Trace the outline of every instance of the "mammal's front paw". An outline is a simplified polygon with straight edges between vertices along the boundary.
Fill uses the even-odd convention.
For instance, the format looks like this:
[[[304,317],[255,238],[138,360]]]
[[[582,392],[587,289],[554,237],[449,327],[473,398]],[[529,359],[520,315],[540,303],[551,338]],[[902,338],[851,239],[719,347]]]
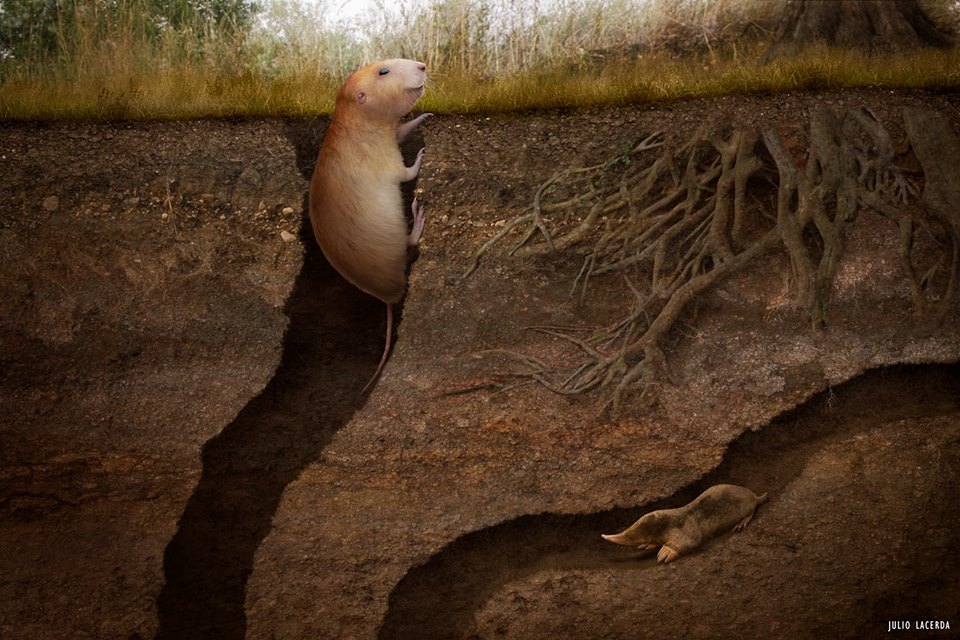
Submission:
[[[425,147],[419,150],[416,157],[412,170],[414,177],[419,176],[423,159],[425,152]]]
[[[663,545],[660,550],[657,557],[659,562],[665,564],[671,562],[676,559],[679,555],[678,553],[666,545]]]

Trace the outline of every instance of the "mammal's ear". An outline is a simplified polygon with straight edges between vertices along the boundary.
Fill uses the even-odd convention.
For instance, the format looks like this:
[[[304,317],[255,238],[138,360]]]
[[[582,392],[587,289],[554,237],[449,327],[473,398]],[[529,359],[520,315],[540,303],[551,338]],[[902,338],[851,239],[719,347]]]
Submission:
[[[366,100],[366,96],[367,98],[366,93],[361,91],[356,94],[356,100],[358,104],[363,104]]]

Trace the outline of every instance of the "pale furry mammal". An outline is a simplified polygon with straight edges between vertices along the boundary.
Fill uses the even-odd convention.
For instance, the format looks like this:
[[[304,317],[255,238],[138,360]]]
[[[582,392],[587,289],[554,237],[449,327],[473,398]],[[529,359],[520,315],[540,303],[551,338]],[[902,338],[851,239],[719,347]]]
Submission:
[[[758,505],[766,501],[767,493],[757,497],[751,489],[729,484],[720,484],[709,488],[689,504],[679,508],[655,511],[645,515],[622,533],[601,536],[611,542],[650,550],[662,545],[658,555],[658,562],[668,563],[718,534],[733,530],[740,531],[750,522]]]
[[[423,93],[427,76],[425,64],[412,60],[392,59],[365,65],[352,74],[338,91],[334,114],[319,154],[310,187],[309,212],[314,233],[327,260],[347,281],[387,303],[387,332],[386,345],[379,366],[364,391],[379,374],[387,358],[391,339],[393,306],[403,298],[406,282],[407,247],[417,245],[425,223],[423,209],[415,199],[412,208],[414,219],[412,231],[408,234],[399,184],[415,179],[419,173],[424,151],[420,150],[412,167],[404,166],[398,143],[432,114],[424,114],[400,125],[399,120],[409,112]]]

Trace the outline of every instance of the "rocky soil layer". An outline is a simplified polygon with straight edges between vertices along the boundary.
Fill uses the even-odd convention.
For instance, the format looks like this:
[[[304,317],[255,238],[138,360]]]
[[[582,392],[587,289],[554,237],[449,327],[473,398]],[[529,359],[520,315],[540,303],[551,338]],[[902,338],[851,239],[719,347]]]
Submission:
[[[105,638],[634,637],[642,627],[654,636],[722,637],[735,627],[744,637],[858,637],[886,632],[888,618],[960,620],[956,587],[958,446],[960,413],[960,315],[946,276],[957,256],[946,222],[934,220],[921,195],[926,175],[913,162],[902,118],[903,107],[933,109],[960,134],[960,95],[875,91],[718,99],[596,111],[432,118],[404,150],[410,159],[423,142],[428,150],[418,185],[429,215],[391,359],[372,394],[359,396],[383,348],[383,305],[351,288],[324,262],[304,221],[305,189],[326,121],[0,124],[0,294],[5,302],[0,341],[0,637]],[[616,414],[604,408],[607,390],[564,396],[531,381],[510,351],[557,367],[575,360],[579,345],[527,326],[601,328],[628,314],[633,297],[620,272],[595,277],[587,297],[569,297],[584,256],[579,249],[513,258],[497,245],[465,279],[474,251],[529,207],[539,186],[560,169],[602,163],[657,130],[677,144],[701,132],[775,128],[801,163],[813,112],[822,108],[868,109],[896,141],[898,158],[920,190],[911,200],[917,222],[912,261],[927,275],[922,309],[902,258],[902,226],[866,207],[851,226],[831,286],[826,327],[812,329],[807,307],[797,302],[789,252],[775,249],[704,291],[685,307],[661,345],[667,364],[653,397],[629,392]],[[650,509],[681,504],[713,482],[737,482],[772,494],[750,526],[666,567],[600,539]]]

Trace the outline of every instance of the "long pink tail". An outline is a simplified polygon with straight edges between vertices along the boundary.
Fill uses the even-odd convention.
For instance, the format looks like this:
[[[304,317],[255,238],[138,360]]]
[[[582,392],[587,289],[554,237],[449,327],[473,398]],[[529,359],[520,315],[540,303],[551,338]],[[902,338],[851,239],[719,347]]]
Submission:
[[[392,336],[393,310],[393,303],[387,303],[386,325],[386,338],[385,345],[381,359],[375,372],[361,392],[361,395],[365,394],[374,382],[379,376],[388,358]]]

